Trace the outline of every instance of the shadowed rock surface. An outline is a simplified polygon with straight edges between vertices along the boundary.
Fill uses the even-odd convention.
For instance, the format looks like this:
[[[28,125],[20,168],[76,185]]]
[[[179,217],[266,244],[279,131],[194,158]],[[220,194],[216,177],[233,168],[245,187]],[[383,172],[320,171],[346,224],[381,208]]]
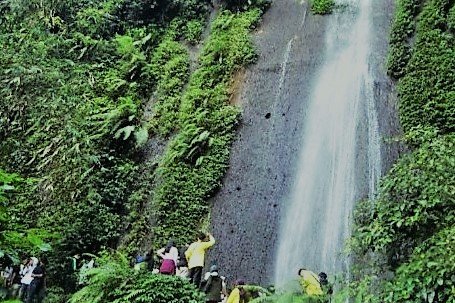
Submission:
[[[255,40],[260,57],[257,63],[249,68],[244,75],[239,75],[245,78],[235,101],[243,109],[243,119],[231,151],[230,167],[224,181],[224,185],[212,201],[212,230],[218,243],[210,250],[208,263],[217,262],[221,273],[228,277],[230,283],[237,278],[242,278],[250,282],[264,285],[272,282],[276,247],[280,215],[293,182],[296,171],[306,107],[318,68],[322,62],[326,20],[335,16],[315,16],[311,14],[307,3],[293,0],[276,0],[265,15],[261,27],[255,34]],[[393,9],[392,0],[375,2],[374,23],[377,29],[377,34],[373,39],[375,54],[371,59],[371,67],[376,71],[375,94],[380,115],[379,119],[381,134],[385,137],[390,137],[398,129],[396,121],[395,100],[391,83],[385,73],[385,60],[389,27]],[[397,156],[398,150],[397,146],[387,145],[384,149],[384,172]]]

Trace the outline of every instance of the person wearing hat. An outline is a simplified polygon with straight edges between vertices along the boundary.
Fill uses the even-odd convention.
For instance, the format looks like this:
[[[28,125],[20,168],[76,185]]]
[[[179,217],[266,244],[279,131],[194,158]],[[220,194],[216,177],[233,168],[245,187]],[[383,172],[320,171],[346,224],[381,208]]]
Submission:
[[[222,294],[226,296],[226,293],[223,279],[224,278],[219,275],[217,266],[213,264],[210,268],[210,271],[209,276],[203,290],[206,295],[206,302],[210,303],[214,303],[219,302],[222,300]]]
[[[323,292],[321,288],[318,276],[313,272],[304,268],[300,268],[302,269],[299,269],[298,274],[300,278],[300,284],[302,287],[304,293],[309,296],[319,296],[323,295]]]
[[[226,302],[227,303],[243,303],[244,301],[245,291],[243,287],[245,284],[246,283],[242,280],[238,280],[234,283],[234,287],[235,287],[230,294]]]

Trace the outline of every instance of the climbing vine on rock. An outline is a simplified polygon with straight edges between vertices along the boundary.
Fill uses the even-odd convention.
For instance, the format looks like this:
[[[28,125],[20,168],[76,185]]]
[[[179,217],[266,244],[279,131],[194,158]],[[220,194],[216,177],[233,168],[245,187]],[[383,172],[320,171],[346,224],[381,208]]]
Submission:
[[[206,43],[199,59],[199,67],[190,78],[188,87],[183,95],[178,115],[177,127],[179,131],[169,144],[158,169],[160,182],[153,202],[156,207],[158,223],[154,230],[157,244],[162,245],[171,237],[176,238],[181,244],[191,241],[202,221],[209,212],[207,200],[219,187],[223,176],[226,170],[229,156],[229,148],[234,135],[239,116],[239,110],[228,103],[229,95],[229,84],[232,74],[241,67],[253,62],[257,58],[248,33],[255,25],[262,13],[258,8],[241,13],[222,12],[213,23],[210,38]]]

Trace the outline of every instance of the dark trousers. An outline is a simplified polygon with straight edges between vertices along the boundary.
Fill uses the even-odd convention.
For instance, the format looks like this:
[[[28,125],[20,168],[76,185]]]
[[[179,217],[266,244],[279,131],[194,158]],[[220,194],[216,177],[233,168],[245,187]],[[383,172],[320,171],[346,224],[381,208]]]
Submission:
[[[29,285],[27,284],[22,284],[20,289],[19,292],[19,298],[20,300],[25,302],[26,299],[28,294]]]
[[[33,300],[36,300],[36,302],[41,303],[43,300],[45,295],[45,291],[43,286],[42,283],[34,283],[34,281],[32,281],[28,290],[28,294],[27,298],[25,302],[27,303],[31,303],[35,301]]]
[[[202,271],[203,267],[197,266],[199,267],[194,267],[189,269],[189,274],[190,282],[193,283],[198,289],[200,286],[200,284],[202,275]]]

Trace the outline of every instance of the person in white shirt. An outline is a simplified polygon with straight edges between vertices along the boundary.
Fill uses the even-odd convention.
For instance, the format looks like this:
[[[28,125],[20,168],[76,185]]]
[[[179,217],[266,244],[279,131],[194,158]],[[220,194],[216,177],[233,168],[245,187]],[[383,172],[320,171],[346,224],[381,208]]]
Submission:
[[[29,287],[33,279],[32,274],[33,271],[38,264],[38,259],[34,257],[31,257],[27,265],[24,267],[20,273],[23,276],[21,280],[21,288],[19,294],[20,299],[25,302],[26,296],[27,296]]]

